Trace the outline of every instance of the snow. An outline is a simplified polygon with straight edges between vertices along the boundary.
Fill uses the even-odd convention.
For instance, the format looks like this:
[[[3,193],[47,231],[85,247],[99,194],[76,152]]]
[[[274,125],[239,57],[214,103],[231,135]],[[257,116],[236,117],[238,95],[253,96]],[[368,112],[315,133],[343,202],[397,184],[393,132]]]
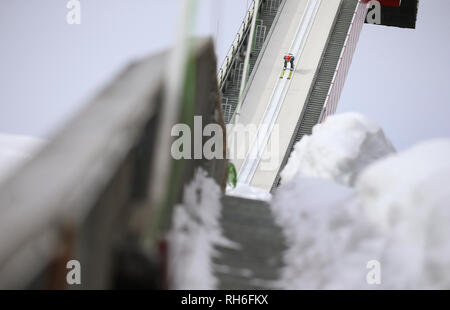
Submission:
[[[361,209],[354,198],[355,194],[353,189],[326,179],[308,178],[298,174],[287,184],[282,186],[274,196],[272,206],[277,223],[282,227],[288,247],[284,257],[285,267],[281,273],[280,286],[285,289],[349,289],[370,288],[366,283],[365,279],[367,271],[366,266],[367,262],[378,257],[379,248],[383,246],[383,240],[377,236],[375,227],[365,220]]]
[[[428,208],[421,210],[421,205],[436,199],[450,191],[450,183],[445,182],[450,171],[450,139],[440,139],[422,143],[397,155],[390,156],[381,161],[370,166],[363,172],[357,182],[356,187],[363,204],[372,218],[379,223],[386,229],[395,221],[397,216],[402,215],[406,216],[409,211],[419,212],[424,211],[429,212]]]
[[[326,122],[317,125],[313,128],[312,135],[303,137],[295,146],[287,164],[281,174],[281,180],[282,184],[289,182],[298,173],[306,176],[330,179],[343,184],[352,184],[361,170],[370,163],[391,153],[396,152],[391,142],[387,140],[381,128],[366,117],[357,113],[344,113],[328,117]]]
[[[212,262],[213,257],[217,254],[214,249],[215,245],[228,246],[234,245],[223,236],[219,222],[221,214],[221,201],[220,203],[221,192],[220,188],[213,179],[209,178],[204,170],[198,169],[192,182],[184,189],[183,198],[183,204],[175,206],[173,218],[173,227],[168,236],[169,244],[170,257],[169,265],[171,273],[169,277],[171,285],[173,289],[188,289],[203,290],[216,288],[217,284],[217,280],[214,276],[214,266]]]
[[[234,189],[230,186],[227,187],[227,195],[237,197],[251,199],[256,200],[269,201],[272,199],[272,195],[265,190],[260,188],[254,187],[248,184],[242,183],[238,183],[236,187]]]
[[[16,135],[12,135],[0,133],[0,182],[1,182],[13,173],[17,169],[22,165],[35,154],[45,143],[44,141],[37,138],[25,136]]]
[[[290,157],[288,170],[296,170],[295,174],[285,172],[283,183],[272,199],[271,205],[277,222],[282,228],[288,245],[284,258],[285,264],[280,279],[280,286],[286,289],[450,289],[450,209],[448,203],[450,199],[450,139],[440,139],[422,143],[400,153],[394,153],[392,146],[377,126],[367,119],[355,114],[331,116],[324,124],[316,126],[312,135],[296,145],[296,154]],[[370,271],[367,264],[374,259],[380,263],[381,281],[379,285],[369,284],[366,279]]]
[[[389,237],[389,242],[382,258],[390,262],[386,267],[386,272],[394,272],[398,276],[392,278],[389,286],[394,287],[421,288],[450,288],[450,210],[449,206],[450,196],[450,139],[438,139],[419,144],[400,154],[385,159],[368,167],[361,175],[356,184],[356,189],[362,206],[371,222],[376,223],[382,234]]]

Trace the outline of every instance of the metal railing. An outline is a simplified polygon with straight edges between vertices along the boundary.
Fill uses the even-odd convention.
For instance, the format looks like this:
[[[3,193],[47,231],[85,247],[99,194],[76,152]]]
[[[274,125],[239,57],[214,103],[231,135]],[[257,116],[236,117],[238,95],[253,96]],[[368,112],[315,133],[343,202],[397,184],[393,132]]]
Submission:
[[[254,13],[259,11],[255,9],[255,0],[253,0],[252,4],[248,10],[231,46],[228,51],[224,60],[219,70],[217,79],[218,81],[218,85],[221,85],[228,74],[234,57],[239,48],[244,41],[246,32],[249,30]],[[261,7],[261,1],[259,5]]]
[[[261,25],[257,25],[256,28],[256,33],[255,48],[261,48],[264,42],[266,34],[266,28],[268,28],[261,23]]]
[[[230,103],[228,103],[228,100],[230,100],[226,97],[222,97],[222,106],[223,112],[224,122],[227,123],[230,121],[232,114],[232,110],[231,112],[232,107]]]
[[[282,0],[269,0],[269,14],[274,15],[276,15],[278,10],[278,8]]]

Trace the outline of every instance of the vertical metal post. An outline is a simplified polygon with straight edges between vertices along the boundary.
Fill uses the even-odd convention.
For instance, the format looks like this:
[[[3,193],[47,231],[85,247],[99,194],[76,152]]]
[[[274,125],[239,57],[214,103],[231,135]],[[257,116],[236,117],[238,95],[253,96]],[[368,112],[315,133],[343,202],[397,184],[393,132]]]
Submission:
[[[171,148],[171,144],[172,140],[171,133],[172,128],[179,120],[188,62],[188,58],[191,52],[192,45],[189,39],[194,28],[197,5],[197,0],[186,0],[182,2],[183,6],[175,47],[172,49],[170,57],[171,61],[166,72],[164,93],[165,103],[162,105],[161,118],[158,125],[155,149],[159,150],[155,154],[152,166],[152,173],[150,183],[152,185],[150,189],[150,204],[148,207],[154,210],[147,210],[152,213],[153,222],[159,222],[162,215],[165,201],[169,193],[167,188],[170,181],[170,176],[172,167]],[[155,237],[157,237],[152,235],[159,232],[152,232],[146,236],[145,245],[151,247]]]

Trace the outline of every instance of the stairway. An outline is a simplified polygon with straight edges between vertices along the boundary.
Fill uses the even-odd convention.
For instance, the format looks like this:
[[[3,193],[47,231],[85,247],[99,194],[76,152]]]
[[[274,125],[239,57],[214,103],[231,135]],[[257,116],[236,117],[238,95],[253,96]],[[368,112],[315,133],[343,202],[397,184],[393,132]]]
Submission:
[[[222,200],[222,217],[221,222],[224,235],[231,241],[237,244],[239,248],[216,247],[219,254],[215,261],[215,274],[219,281],[219,289],[229,290],[234,289],[277,289],[276,284],[282,265],[282,257],[285,246],[281,229],[275,224],[269,206],[266,202],[226,196]]]
[[[238,103],[242,76],[242,69],[244,61],[243,56],[239,59],[234,59],[234,68],[227,82],[227,86],[222,90],[223,96],[222,106],[224,113],[224,118],[226,123],[229,123],[234,113]],[[260,15],[258,17],[258,25],[265,26],[265,33],[262,41],[254,45],[249,62],[249,68],[248,77],[252,73],[266,37],[270,30],[282,0],[267,0],[262,3]]]
[[[276,189],[280,183],[280,173],[286,164],[295,145],[305,135],[310,135],[314,126],[318,123],[334,74],[338,64],[340,55],[346,39],[358,1],[359,0],[343,0],[336,22],[332,31],[324,53],[322,57],[322,61],[308,101],[305,106],[305,109],[301,115],[294,132],[277,176],[272,187],[272,191]]]
[[[261,44],[255,44],[252,55],[249,65],[250,65],[250,70],[249,75],[251,74],[258,58],[263,45],[268,34],[271,28],[273,23],[279,7],[281,3],[281,0],[273,0],[273,2],[265,2],[262,7],[262,10],[258,19],[263,22],[260,25],[265,27],[264,39]]]

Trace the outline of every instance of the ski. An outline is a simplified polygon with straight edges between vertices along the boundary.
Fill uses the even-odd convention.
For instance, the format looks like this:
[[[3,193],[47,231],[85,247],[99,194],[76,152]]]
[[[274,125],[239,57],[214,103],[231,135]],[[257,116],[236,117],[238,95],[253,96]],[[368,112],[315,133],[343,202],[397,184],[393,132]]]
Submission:
[[[292,69],[289,74],[287,79],[291,79],[293,71]]]
[[[285,72],[286,69],[283,69],[282,73],[281,73],[280,78],[281,80],[284,76]]]

